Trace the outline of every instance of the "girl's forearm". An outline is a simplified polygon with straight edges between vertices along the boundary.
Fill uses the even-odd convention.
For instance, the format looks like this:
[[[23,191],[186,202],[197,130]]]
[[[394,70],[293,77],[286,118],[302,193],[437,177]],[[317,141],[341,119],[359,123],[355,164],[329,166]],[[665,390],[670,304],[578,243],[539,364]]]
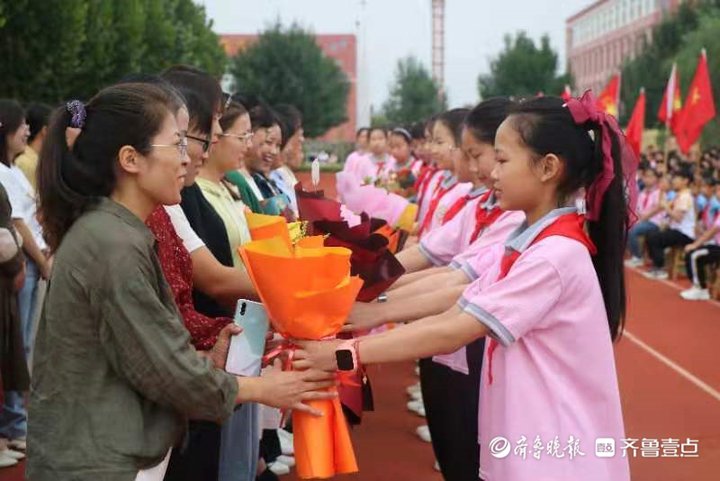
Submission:
[[[400,298],[394,299],[391,294],[387,303],[382,304],[378,304],[378,325],[393,322],[409,322],[444,312],[455,304],[467,286],[462,285],[439,288],[426,292],[411,298]]]
[[[487,328],[470,315],[461,311],[458,307],[454,307],[440,314],[422,319],[414,323],[391,330],[379,335],[368,336],[360,339],[358,345],[358,354],[362,364],[375,364],[389,362],[396,362],[412,360],[438,354],[445,354],[453,352],[468,344],[474,340],[487,334]]]

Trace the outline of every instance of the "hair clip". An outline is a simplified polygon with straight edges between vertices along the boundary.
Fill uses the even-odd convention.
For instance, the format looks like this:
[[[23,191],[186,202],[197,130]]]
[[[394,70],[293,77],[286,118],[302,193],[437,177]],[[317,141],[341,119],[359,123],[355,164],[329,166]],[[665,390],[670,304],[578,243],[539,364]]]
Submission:
[[[70,127],[80,129],[82,129],[85,123],[86,117],[86,110],[84,104],[78,100],[74,100],[67,103],[66,107],[69,113],[71,114]]]

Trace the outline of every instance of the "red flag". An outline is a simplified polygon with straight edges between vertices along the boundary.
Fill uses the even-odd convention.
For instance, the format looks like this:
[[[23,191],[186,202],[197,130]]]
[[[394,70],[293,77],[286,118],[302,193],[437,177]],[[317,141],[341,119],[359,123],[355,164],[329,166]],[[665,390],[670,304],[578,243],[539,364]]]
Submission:
[[[609,114],[617,117],[618,113],[618,107],[620,95],[620,74],[616,74],[612,76],[607,85],[597,99],[597,107]]]
[[[638,97],[625,133],[628,143],[634,152],[639,156],[641,151],[642,141],[642,137],[645,123],[646,97],[644,88],[642,88]]]
[[[679,76],[678,76],[676,64],[673,64],[671,72],[659,109],[657,116],[660,121],[669,126],[673,127],[677,121],[678,115],[682,108],[682,102]]]
[[[569,85],[565,85],[565,87],[562,93],[561,92],[561,97],[564,101],[568,101],[572,98],[572,94],[571,89]]]
[[[689,89],[684,106],[675,125],[674,132],[679,146],[682,152],[687,154],[692,146],[699,138],[705,125],[716,116],[716,111],[708,68],[706,53],[704,49],[699,60],[695,75]]]

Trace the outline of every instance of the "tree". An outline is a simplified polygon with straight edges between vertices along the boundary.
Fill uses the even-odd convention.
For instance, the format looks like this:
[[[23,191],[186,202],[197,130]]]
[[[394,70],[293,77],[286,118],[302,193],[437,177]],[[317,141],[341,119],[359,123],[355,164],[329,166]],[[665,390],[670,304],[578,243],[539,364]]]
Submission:
[[[720,41],[717,34],[720,30],[720,10],[716,10],[713,14],[709,12],[701,18],[698,28],[686,36],[682,47],[677,54],[677,63],[684,95],[686,94],[697,66],[700,53],[704,47],[707,52],[708,64],[715,103],[716,106],[720,106]],[[701,140],[704,145],[716,145],[720,136],[720,123],[716,117],[705,126]]]
[[[348,78],[334,60],[326,56],[317,44],[313,33],[304,30],[295,24],[285,29],[278,23],[259,35],[257,41],[240,52],[231,62],[231,73],[234,75],[239,92],[257,95],[271,105],[285,103],[295,105],[303,114],[304,131],[311,137],[319,136],[330,128],[342,123],[347,119],[346,104],[350,84]]]
[[[35,100],[53,103],[70,98],[86,99],[102,88],[131,73],[157,73],[168,66],[178,63],[190,63],[218,76],[224,71],[226,59],[218,38],[212,31],[212,23],[207,20],[204,8],[188,0],[46,0],[42,2],[30,0],[17,0],[0,5],[0,85],[2,95],[25,101]]]
[[[621,106],[632,106],[641,87],[645,88],[646,93],[648,117],[646,123],[650,126],[658,122],[656,117],[668,78],[677,54],[682,47],[686,34],[697,29],[700,21],[700,12],[696,6],[684,2],[675,14],[668,17],[655,27],[652,34],[653,41],[636,57],[625,64],[622,69]],[[681,70],[681,86],[687,87],[694,68],[688,73]],[[628,108],[621,108],[621,121],[624,122],[629,114]]]
[[[532,96],[542,92],[553,95],[559,95],[565,84],[571,83],[568,75],[557,76],[558,62],[558,55],[551,47],[549,38],[546,34],[541,38],[539,48],[535,43],[525,32],[521,31],[514,37],[506,35],[504,40],[505,44],[504,50],[490,63],[490,74],[480,76],[478,80],[478,89],[481,98],[503,95],[526,96]]]
[[[383,107],[380,117],[390,124],[407,125],[427,118],[445,109],[445,103],[440,98],[438,84],[432,79],[428,70],[414,57],[410,56],[404,59],[399,60],[397,65],[394,84],[391,88],[390,95]]]

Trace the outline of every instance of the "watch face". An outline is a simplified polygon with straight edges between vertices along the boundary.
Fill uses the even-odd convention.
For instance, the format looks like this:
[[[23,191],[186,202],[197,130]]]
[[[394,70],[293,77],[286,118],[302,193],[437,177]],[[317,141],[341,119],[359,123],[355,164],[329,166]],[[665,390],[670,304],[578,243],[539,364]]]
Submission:
[[[339,370],[344,371],[351,371],[355,369],[351,350],[346,349],[336,351],[336,359]]]

